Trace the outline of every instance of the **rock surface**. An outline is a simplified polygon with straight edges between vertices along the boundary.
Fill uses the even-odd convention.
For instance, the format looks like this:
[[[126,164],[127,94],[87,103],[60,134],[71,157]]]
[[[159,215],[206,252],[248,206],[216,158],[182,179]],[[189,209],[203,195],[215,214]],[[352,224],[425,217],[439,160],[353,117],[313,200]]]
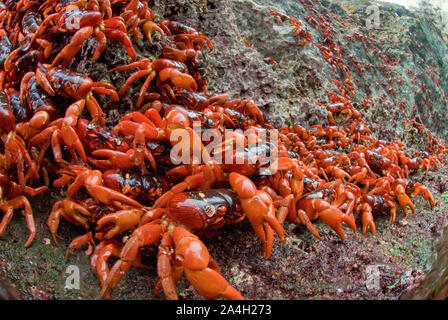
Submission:
[[[360,102],[366,97],[374,103],[364,112],[377,137],[381,139],[393,139],[404,134],[405,129],[400,121],[405,120],[405,116],[414,118],[445,139],[448,135],[447,119],[446,115],[448,87],[448,38],[437,24],[437,13],[429,8],[423,8],[418,12],[412,12],[401,6],[373,1],[324,1],[318,2],[289,0],[272,1],[266,0],[238,0],[226,1],[214,0],[202,1],[198,0],[184,1],[169,0],[165,1],[154,1],[154,10],[158,16],[179,21],[195,28],[209,37],[215,46],[215,50],[204,55],[204,67],[211,91],[226,92],[235,97],[254,99],[274,123],[285,125],[293,122],[308,126],[326,124],[326,113],[315,104],[328,102],[328,94],[336,89],[333,79],[345,80],[325,60],[317,47],[310,43],[302,47],[298,46],[288,21],[279,24],[269,10],[274,10],[302,21],[304,28],[310,31],[315,42],[325,44],[323,37],[305,18],[312,13],[302,5],[310,2],[317,11],[329,17],[337,38],[345,49],[342,59],[351,69],[356,88],[356,97],[352,100]],[[377,6],[380,14],[378,29],[365,27],[370,18],[366,9],[372,5]],[[272,56],[278,64],[276,68],[262,61]],[[355,64],[359,65],[361,73],[357,72]],[[247,46],[245,40],[252,46]]]

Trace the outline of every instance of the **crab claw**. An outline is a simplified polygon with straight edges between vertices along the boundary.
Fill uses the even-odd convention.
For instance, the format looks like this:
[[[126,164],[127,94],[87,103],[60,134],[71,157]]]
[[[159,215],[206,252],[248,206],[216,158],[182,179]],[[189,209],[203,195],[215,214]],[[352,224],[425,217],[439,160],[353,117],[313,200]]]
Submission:
[[[372,214],[372,207],[367,203],[365,203],[361,205],[361,213],[362,229],[362,233],[364,234],[370,229],[373,236],[376,232],[376,228]]]
[[[157,224],[146,224],[134,230],[131,236],[121,251],[120,260],[115,263],[110,272],[99,295],[98,299],[103,299],[110,296],[111,289],[115,288],[131,267],[135,263],[139,264],[140,254],[140,248],[152,244],[157,243],[160,241],[162,233],[162,227]]]
[[[264,116],[260,109],[256,106],[254,101],[252,100],[248,100],[245,105],[244,107],[247,111],[250,116],[257,120],[257,123],[264,123]]]
[[[325,171],[327,174],[331,174],[334,178],[339,179],[341,179],[344,183],[346,179],[350,179],[350,175],[345,171],[335,166],[328,166],[325,170]]]
[[[401,185],[398,185],[395,190],[395,194],[401,207],[406,215],[410,212],[408,208],[409,207],[412,212],[415,213],[415,208],[412,202],[408,196],[405,191],[405,187]]]
[[[326,224],[334,230],[340,237],[343,241],[345,239],[345,235],[342,226],[343,221],[350,226],[355,233],[356,231],[356,225],[353,219],[347,215],[342,212],[341,210],[322,199],[300,199],[297,203],[297,208],[305,210],[306,214],[313,220],[319,218]]]
[[[192,76],[184,73],[175,68],[166,68],[159,72],[158,76],[161,81],[166,81],[170,79],[172,83],[176,86],[192,92],[197,91],[198,87],[196,82]]]
[[[102,157],[108,159],[97,159],[89,158],[89,162],[101,168],[108,168],[113,167],[117,169],[127,170],[133,168],[135,165],[134,161],[134,157],[135,151],[130,149],[126,152],[117,151],[108,149],[100,149],[92,152],[92,155],[96,157]]]
[[[138,202],[129,197],[126,196],[121,193],[109,188],[103,186],[95,185],[87,185],[86,187],[90,195],[97,201],[99,201],[107,205],[120,205],[121,203],[138,208],[144,207]]]
[[[97,221],[97,230],[99,230],[105,226],[111,224],[115,225],[104,235],[104,239],[111,239],[117,235],[123,232],[131,229],[138,225],[142,214],[142,210],[136,209],[129,210],[121,210],[107,215],[103,217]]]
[[[236,300],[240,300],[244,299],[238,291],[230,285],[224,277],[217,271],[209,267],[211,259],[210,255],[206,247],[199,238],[182,228],[176,227],[172,234],[175,245],[176,259],[181,262],[186,276],[190,282],[198,292],[200,294],[207,299],[216,299],[219,297]]]
[[[273,245],[272,228],[277,234],[282,242],[284,240],[284,231],[280,223],[276,218],[272,199],[271,198],[268,193],[258,190],[253,182],[245,176],[232,172],[229,176],[229,180],[232,188],[238,195],[241,201],[241,205],[253,228],[257,235],[263,243],[263,251],[265,259],[269,259]]]
[[[333,229],[340,237],[343,241],[345,239],[345,235],[342,228],[342,223],[344,222],[350,226],[355,233],[356,231],[356,225],[353,219],[342,212],[342,211],[335,207],[330,205],[327,201],[322,200],[315,202],[315,207],[318,212],[319,217],[322,221]]]
[[[432,194],[427,188],[421,185],[419,185],[414,191],[411,195],[411,198],[413,198],[421,194],[423,198],[429,202],[432,210],[435,207],[436,203]]]
[[[89,232],[83,235],[76,237],[70,244],[66,252],[66,258],[67,260],[71,253],[72,254],[74,248],[87,244],[88,246],[87,250],[85,251],[86,255],[90,255],[92,253],[93,249],[94,241],[93,242],[92,232],[89,231]]]
[[[163,39],[165,35],[163,31],[157,24],[152,21],[148,21],[144,23],[142,27],[143,33],[147,38],[149,42],[150,46],[151,45],[153,44],[152,39],[152,35],[156,32],[158,32]]]
[[[75,150],[83,162],[87,162],[87,160],[84,148],[74,128],[68,125],[64,122],[62,125],[61,130],[61,136],[64,143],[71,152],[72,154]]]
[[[49,216],[47,220],[47,224],[49,228],[55,243],[58,244],[57,239],[57,232],[59,225],[61,216],[65,220],[75,225],[83,226],[87,231],[89,227],[89,220],[90,212],[83,206],[75,202],[68,199],[64,199],[55,203]]]

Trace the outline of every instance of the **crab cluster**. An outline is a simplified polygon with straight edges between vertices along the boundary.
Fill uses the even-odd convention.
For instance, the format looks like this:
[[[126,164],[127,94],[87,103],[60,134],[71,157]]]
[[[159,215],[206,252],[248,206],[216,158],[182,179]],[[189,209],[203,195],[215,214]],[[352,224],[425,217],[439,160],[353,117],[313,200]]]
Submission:
[[[78,246],[88,245],[87,251],[102,287],[100,298],[107,298],[132,266],[142,266],[142,248],[157,248],[159,282],[155,286],[155,294],[163,291],[167,299],[177,299],[176,283],[184,274],[204,298],[242,299],[242,295],[221,276],[218,265],[197,235],[248,219],[262,244],[262,253],[267,260],[271,255],[275,232],[281,241],[285,240],[284,223],[304,224],[312,234],[322,239],[312,221],[319,218],[344,239],[343,222],[356,232],[356,221],[361,220],[362,232],[375,234],[375,217],[387,211],[393,224],[399,207],[406,214],[415,210],[411,199],[420,195],[434,208],[435,202],[427,187],[408,179],[412,171],[436,169],[443,164],[446,148],[443,142],[433,138],[429,149],[410,158],[403,143],[377,140],[350,99],[354,92],[348,71],[344,83],[335,80],[338,91],[330,93],[327,106],[329,126],[315,126],[309,129],[297,125],[275,129],[252,100],[232,100],[229,95],[208,92],[206,80],[202,78],[200,64],[204,49],[213,50],[211,41],[200,32],[178,22],[166,20],[155,22],[156,18],[146,1],[130,0],[42,1],[6,1],[0,8],[1,61],[0,94],[0,133],[2,140],[0,159],[0,209],[4,214],[0,226],[2,236],[15,211],[24,208],[30,233],[26,246],[30,246],[36,233],[32,209],[27,199],[55,188],[66,192],[66,196],[55,203],[47,221],[55,243],[61,219],[87,230],[69,245],[67,256]],[[94,81],[87,75],[67,68],[78,55],[83,43],[93,36],[98,43],[91,58],[98,61],[112,38],[122,44],[132,62],[109,69],[111,73],[135,70],[117,92],[114,84]],[[117,102],[128,93],[131,86],[139,91],[133,99],[136,111],[128,112],[111,128],[95,95],[102,94]],[[155,60],[138,56],[133,45],[143,35],[151,46],[156,40],[162,44],[161,56]],[[208,148],[211,142],[194,130],[194,123],[221,133],[233,128],[232,134],[224,134],[213,149]],[[312,40],[311,35],[301,29],[299,21],[290,19],[296,35],[306,37],[301,46]],[[180,165],[173,162],[172,150],[189,150],[183,156],[190,160]],[[267,152],[279,155],[274,169],[260,156]],[[68,44],[57,53],[53,49],[56,39],[65,39]],[[274,131],[278,133],[278,143],[261,137],[270,137]],[[180,129],[187,138],[179,141],[175,136]],[[119,258],[110,270],[108,260],[112,257]],[[243,135],[243,130],[250,130],[249,138]],[[269,176],[263,173],[267,166],[271,170]],[[144,79],[140,87],[135,80]],[[259,141],[254,148],[250,141]],[[224,162],[215,159],[226,158]]]

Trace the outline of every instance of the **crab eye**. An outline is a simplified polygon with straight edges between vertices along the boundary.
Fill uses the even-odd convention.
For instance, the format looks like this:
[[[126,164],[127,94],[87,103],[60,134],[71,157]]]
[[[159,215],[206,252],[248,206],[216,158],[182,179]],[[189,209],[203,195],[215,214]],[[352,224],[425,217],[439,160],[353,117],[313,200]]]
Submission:
[[[223,205],[222,205],[218,207],[217,214],[220,216],[226,215],[225,214],[227,211],[227,207]]]

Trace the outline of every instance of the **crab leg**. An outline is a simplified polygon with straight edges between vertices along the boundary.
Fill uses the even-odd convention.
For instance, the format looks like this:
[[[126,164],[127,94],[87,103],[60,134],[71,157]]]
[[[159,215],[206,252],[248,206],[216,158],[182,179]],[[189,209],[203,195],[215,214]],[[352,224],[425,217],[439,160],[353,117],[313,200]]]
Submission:
[[[88,244],[88,247],[86,251],[85,250],[86,255],[90,255],[92,253],[93,249],[94,241],[93,242],[92,232],[89,232],[85,234],[75,238],[70,244],[66,252],[66,259],[68,258],[71,253],[72,255],[73,249],[73,248]]]
[[[129,209],[131,210],[121,210],[110,214],[103,217],[97,221],[97,225],[96,229],[99,230],[107,225],[113,224],[113,228],[108,231],[104,236],[105,239],[111,239],[117,235],[125,231],[133,228],[139,224],[141,215],[142,215],[142,210]]]
[[[135,229],[131,236],[121,251],[120,260],[115,263],[110,272],[99,295],[98,299],[103,299],[109,296],[112,289],[116,287],[121,280],[129,270],[134,262],[139,260],[140,252],[139,248],[156,243],[162,238],[162,229],[160,225],[156,224],[146,224],[136,229]]]
[[[278,235],[281,241],[284,241],[284,231],[281,225],[275,216],[274,209],[271,197],[266,192],[258,190],[253,182],[245,176],[233,172],[229,174],[229,179],[232,189],[237,193],[240,198],[243,209],[248,218],[251,223],[253,228],[257,235],[263,243],[263,253],[266,260],[270,257],[272,247],[273,239],[270,228],[272,228]]]
[[[92,35],[93,31],[93,27],[84,27],[75,33],[71,40],[69,44],[63,48],[52,62],[52,66],[57,66],[59,63],[61,67],[65,67],[69,65],[69,64],[81,48],[84,41],[88,39]]]
[[[212,260],[206,247],[199,238],[182,228],[177,227],[173,230],[172,235],[175,246],[176,259],[181,262],[186,276],[189,281],[200,294],[207,299],[216,299],[219,297],[235,300],[240,300],[244,299],[238,291],[230,285],[222,275],[214,269],[209,267]]]
[[[415,214],[415,208],[412,202],[406,193],[405,190],[404,186],[400,185],[398,185],[395,190],[395,193],[401,208],[403,209],[403,211],[406,215],[411,211]],[[408,206],[410,208],[409,212]]]
[[[31,244],[36,234],[36,229],[33,215],[31,206],[25,196],[19,196],[15,198],[4,203],[0,205],[0,210],[4,211],[4,215],[0,224],[0,237],[4,234],[7,226],[12,219],[14,210],[19,209],[23,207],[25,210],[24,214],[26,218],[27,223],[30,233],[29,237],[26,243],[25,242],[25,247],[29,247]]]

